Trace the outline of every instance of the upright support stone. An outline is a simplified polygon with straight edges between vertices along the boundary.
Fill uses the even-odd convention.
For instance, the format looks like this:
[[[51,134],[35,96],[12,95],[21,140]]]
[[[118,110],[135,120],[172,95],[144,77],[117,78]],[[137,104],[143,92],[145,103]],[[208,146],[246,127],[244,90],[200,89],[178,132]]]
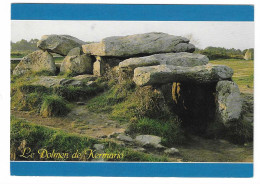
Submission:
[[[84,54],[82,55],[80,55],[66,56],[63,61],[60,68],[60,71],[64,73],[85,74],[85,73],[89,74],[92,74],[93,68],[93,63],[91,56]]]
[[[105,63],[103,59],[99,56],[96,56],[96,60],[93,65],[93,75],[98,76],[102,76],[105,72]]]
[[[220,81],[217,83],[216,90],[216,112],[218,119],[219,120],[227,127],[229,126],[240,118],[242,110],[242,99],[240,95],[240,91],[236,83],[235,83],[231,81]]]

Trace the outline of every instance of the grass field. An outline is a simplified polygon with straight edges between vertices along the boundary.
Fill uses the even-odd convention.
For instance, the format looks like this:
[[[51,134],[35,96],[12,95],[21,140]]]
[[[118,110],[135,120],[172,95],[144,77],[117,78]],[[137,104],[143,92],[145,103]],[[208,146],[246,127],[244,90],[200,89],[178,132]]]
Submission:
[[[230,67],[234,70],[234,74],[232,78],[238,85],[242,93],[248,93],[253,94],[254,88],[254,61],[252,60],[248,60],[230,59],[227,59],[223,60],[211,60],[210,63],[212,64],[225,65]]]

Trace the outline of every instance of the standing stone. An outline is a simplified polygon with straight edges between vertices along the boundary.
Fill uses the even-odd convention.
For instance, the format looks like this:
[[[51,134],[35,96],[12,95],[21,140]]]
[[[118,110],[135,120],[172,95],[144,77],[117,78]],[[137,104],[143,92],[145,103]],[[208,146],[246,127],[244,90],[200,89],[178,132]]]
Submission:
[[[88,73],[86,74],[91,74],[93,69],[92,62],[92,58],[88,55],[84,54],[82,55],[66,56],[64,59],[64,60],[61,65],[60,70],[63,73],[68,73],[81,74]]]
[[[139,67],[134,70],[134,77],[133,79],[135,83],[139,86],[151,85],[166,84],[172,82],[183,82],[206,83],[210,83],[231,78],[233,74],[233,70],[230,68],[226,66],[222,65],[214,65],[209,64],[205,65],[192,67],[187,67],[168,65],[149,66],[145,67]]]
[[[93,75],[98,76],[102,76],[105,72],[105,63],[103,59],[102,61],[102,58],[98,56],[97,55],[96,60],[93,65]]]
[[[216,90],[216,111],[218,119],[227,127],[235,121],[239,119],[241,115],[242,107],[242,100],[240,95],[240,91],[236,83],[235,83],[231,81],[220,81],[217,83]]]
[[[184,52],[179,52],[181,53],[171,53],[157,54],[149,56],[132,58],[127,59],[119,63],[119,67],[122,68],[129,68],[133,69],[139,67],[145,66],[162,65],[168,65],[181,66],[190,67],[195,66],[204,65],[208,64],[209,59],[205,56],[200,54],[196,54]]]
[[[34,52],[33,52],[22,58],[22,59],[19,63],[15,68],[13,72],[13,75],[20,75],[24,74],[28,72],[37,72],[46,71],[52,73],[50,74],[55,74],[56,70],[56,68],[52,55],[50,54],[46,51],[39,50]]]
[[[88,44],[82,46],[83,52],[88,54],[100,56],[128,57],[140,55],[147,55],[159,53],[180,52],[193,52],[195,49],[194,45],[190,44],[188,39],[180,36],[175,36],[164,33],[156,32],[151,32],[153,33],[138,34],[126,36],[116,36],[105,38],[101,42]]]
[[[244,59],[246,60],[250,60],[254,59],[254,50],[252,49],[248,49],[245,54]]]
[[[37,47],[43,50],[46,50],[52,53],[56,53],[62,55],[62,56],[66,56],[69,52],[72,49],[76,47],[82,47],[80,46],[86,43],[83,41],[69,35],[58,35],[52,34],[54,35],[46,35],[42,36],[41,41],[40,39],[37,43]]]

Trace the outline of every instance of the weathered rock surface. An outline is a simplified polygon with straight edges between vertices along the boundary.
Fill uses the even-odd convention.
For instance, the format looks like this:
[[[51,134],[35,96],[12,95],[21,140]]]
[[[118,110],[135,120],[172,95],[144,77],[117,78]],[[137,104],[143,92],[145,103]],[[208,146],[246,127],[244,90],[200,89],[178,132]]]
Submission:
[[[164,153],[172,155],[178,155],[179,154],[179,150],[175,148],[169,148],[165,150]]]
[[[209,64],[205,65],[192,67],[187,67],[168,65],[163,65],[143,67],[139,67],[134,70],[134,77],[133,79],[136,84],[140,86],[151,85],[162,84],[166,84],[172,82],[184,82],[205,83],[216,82],[222,80],[229,79],[231,78],[233,74],[233,70],[230,68],[226,66],[222,65],[214,65]]]
[[[230,81],[221,81],[217,83],[216,90],[216,112],[220,121],[226,126],[228,126],[234,121],[238,120],[240,117],[242,109],[242,100],[238,86],[234,82]]]
[[[144,147],[149,147],[162,148],[164,147],[160,144],[161,142],[161,137],[156,136],[152,135],[138,135],[140,136],[136,136],[135,140],[137,143],[138,144],[139,144]]]
[[[126,36],[117,36],[109,37],[104,39],[99,43],[95,43],[87,44],[82,46],[83,52],[88,54],[102,56],[126,57],[129,57],[139,55],[146,55],[159,53],[180,52],[193,52],[195,49],[194,45],[190,44],[188,39],[183,37],[170,35],[165,33],[153,32],[152,33],[138,34]]]
[[[32,83],[34,85],[39,85],[47,87],[47,88],[59,86],[81,86],[85,84],[85,83],[80,80],[70,79],[62,78],[55,76],[41,76],[38,80]]]
[[[101,57],[97,56],[96,59],[96,60],[93,65],[93,75],[96,76],[102,76],[105,72],[106,65],[104,61]]]
[[[85,74],[83,73],[86,73],[91,74],[93,70],[92,58],[88,55],[84,54],[82,55],[66,56],[63,61],[60,68],[60,71],[64,73]]]
[[[128,142],[132,142],[133,140],[131,137],[123,134],[119,134],[117,137],[117,139],[121,140],[122,141]]]
[[[85,44],[85,42],[74,37],[69,35],[58,35],[52,34],[54,35],[46,35],[42,36],[41,40],[38,41],[37,46],[39,48],[43,50],[46,50],[50,52],[59,54],[63,56],[66,56],[69,52],[72,49],[76,47],[81,47],[81,45]]]
[[[72,78],[76,80],[80,80],[83,81],[81,80],[88,81],[94,81],[98,78],[96,76],[89,74],[85,74],[81,75],[78,75]]]
[[[45,51],[44,51],[39,50],[29,54],[23,58],[15,68],[13,72],[13,75],[20,75],[24,74],[28,72],[36,72],[47,71],[51,73],[55,74],[56,70],[56,68],[52,55]]]
[[[195,46],[193,44],[187,43],[180,43],[178,44],[174,47],[173,52],[194,52],[195,50]]]
[[[97,56],[95,57],[96,59],[93,65],[93,74],[96,76],[102,76],[106,71],[107,70],[108,70],[116,66],[118,66],[119,63],[123,60],[122,58],[110,57],[105,57]]]
[[[68,52],[67,56],[73,56],[78,55],[76,56],[81,55],[83,54],[82,49],[81,47],[76,47],[72,49]]]
[[[133,69],[139,67],[145,66],[162,65],[168,65],[181,66],[190,67],[195,66],[204,65],[208,64],[209,59],[205,56],[200,54],[196,54],[184,52],[179,52],[181,53],[170,53],[160,54],[150,55],[152,56],[139,57],[127,59],[119,63],[119,67],[122,68],[129,68]]]
[[[105,147],[104,144],[94,144],[94,146],[93,146],[97,153],[102,153],[103,152]]]

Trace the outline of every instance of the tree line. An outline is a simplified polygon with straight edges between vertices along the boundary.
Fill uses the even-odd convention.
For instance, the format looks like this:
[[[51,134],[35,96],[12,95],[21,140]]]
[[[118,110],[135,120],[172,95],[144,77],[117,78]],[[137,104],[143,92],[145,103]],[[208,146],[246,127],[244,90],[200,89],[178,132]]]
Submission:
[[[244,59],[245,54],[249,49],[252,53],[252,54],[254,53],[254,49],[252,48],[243,50],[231,48],[232,49],[227,49],[223,47],[207,47],[204,49],[200,49],[196,48],[195,53],[199,53],[205,55],[210,59],[212,60],[219,59]]]

